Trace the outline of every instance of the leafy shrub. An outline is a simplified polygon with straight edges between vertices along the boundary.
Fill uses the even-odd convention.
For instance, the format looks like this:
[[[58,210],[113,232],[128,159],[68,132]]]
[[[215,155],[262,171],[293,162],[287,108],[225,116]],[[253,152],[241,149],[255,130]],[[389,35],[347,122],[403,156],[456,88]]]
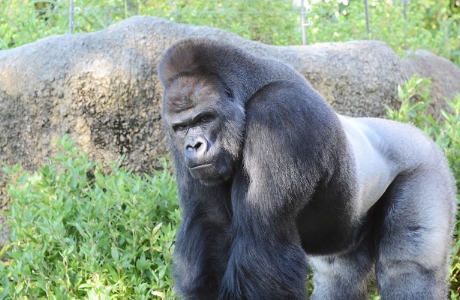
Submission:
[[[281,0],[268,0],[250,1],[246,0],[232,1],[177,0],[173,1],[151,0],[147,1],[133,0],[83,0],[75,1],[74,22],[74,32],[89,32],[102,29],[114,23],[135,15],[148,15],[160,17],[177,22],[189,24],[216,27],[236,33],[244,37],[272,44],[297,44],[301,43],[300,26],[300,15],[298,7],[293,7],[291,1]],[[62,34],[68,32],[69,6],[69,0],[34,1],[30,0],[4,0],[5,5],[0,4],[0,50],[18,46],[52,34]],[[50,3],[50,5],[44,6],[37,10],[37,4]]]
[[[447,100],[446,101],[450,108],[449,112],[443,110],[439,120],[435,120],[427,111],[430,106],[429,79],[415,76],[407,82],[404,87],[398,87],[398,94],[402,102],[401,107],[397,110],[387,109],[389,118],[394,120],[413,124],[427,133],[437,144],[444,152],[448,160],[457,182],[457,187],[460,191],[460,104],[460,94],[453,101]],[[452,252],[452,260],[450,281],[451,283],[451,295],[452,299],[460,299],[460,210],[458,215]],[[460,199],[458,196],[457,201],[460,205]]]
[[[109,175],[104,173],[100,163],[90,162],[86,153],[79,154],[73,143],[65,137],[57,143],[60,147],[58,155],[32,175],[19,171],[19,166],[4,169],[15,178],[9,189],[12,200],[9,218],[12,229],[12,242],[3,257],[6,262],[0,265],[0,299],[147,299],[170,298],[173,294],[170,264],[174,241],[174,234],[180,218],[177,201],[176,184],[164,160],[164,172],[155,171],[154,177],[135,175],[114,165]]]
[[[314,4],[308,18],[312,23],[307,32],[309,43],[337,41],[345,41],[365,39],[370,39],[384,41],[401,56],[405,55],[407,50],[425,49],[447,58],[460,66],[460,41],[458,37],[460,33],[460,15],[451,12],[443,1],[427,0],[410,1],[407,7],[406,18],[404,18],[402,1],[369,1],[370,33],[367,35],[364,1],[349,0],[345,1],[320,1]]]

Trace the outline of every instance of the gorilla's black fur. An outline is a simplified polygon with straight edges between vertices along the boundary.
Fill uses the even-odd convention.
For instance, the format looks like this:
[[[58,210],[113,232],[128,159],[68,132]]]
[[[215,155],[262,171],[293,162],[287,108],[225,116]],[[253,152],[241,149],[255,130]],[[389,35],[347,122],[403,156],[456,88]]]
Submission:
[[[183,217],[175,248],[175,273],[177,291],[187,299],[306,299],[307,253],[315,273],[315,299],[366,299],[366,277],[375,265],[382,297],[389,299],[416,299],[420,295],[432,300],[446,294],[446,267],[452,231],[455,189],[451,175],[441,154],[419,131],[409,126],[375,119],[355,119],[339,116],[299,74],[283,64],[272,60],[257,58],[236,47],[214,41],[193,39],[180,42],[167,51],[159,66],[159,75],[164,88],[162,116],[175,164]],[[408,254],[419,251],[423,261],[433,243],[441,244],[432,262],[427,265],[392,251],[393,246]],[[434,179],[436,186],[443,186],[436,198],[424,193],[429,200],[417,204],[418,194],[407,189],[431,186]],[[403,272],[408,272],[407,283],[394,287]],[[434,221],[423,210],[438,207]],[[409,217],[413,223],[407,224],[393,224]],[[413,230],[417,231],[414,242],[408,241]],[[400,214],[392,211],[401,204]],[[406,143],[403,149],[396,143]],[[434,241],[429,238],[433,234],[437,235]],[[411,285],[421,289],[416,292]]]

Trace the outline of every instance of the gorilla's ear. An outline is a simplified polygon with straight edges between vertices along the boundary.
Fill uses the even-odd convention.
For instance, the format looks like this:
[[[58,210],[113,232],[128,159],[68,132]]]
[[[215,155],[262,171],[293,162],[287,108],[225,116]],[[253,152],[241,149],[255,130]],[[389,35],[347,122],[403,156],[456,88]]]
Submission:
[[[224,89],[224,91],[228,98],[229,97],[231,99],[235,98],[234,97],[233,91],[228,87],[225,85],[223,89]]]

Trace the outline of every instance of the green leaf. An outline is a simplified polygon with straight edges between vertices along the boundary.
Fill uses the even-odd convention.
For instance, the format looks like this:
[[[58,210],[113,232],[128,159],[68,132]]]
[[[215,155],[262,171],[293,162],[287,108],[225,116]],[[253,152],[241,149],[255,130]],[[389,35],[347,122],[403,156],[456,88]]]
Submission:
[[[114,260],[117,261],[119,260],[119,254],[117,248],[114,246],[112,246],[111,249],[111,255]]]

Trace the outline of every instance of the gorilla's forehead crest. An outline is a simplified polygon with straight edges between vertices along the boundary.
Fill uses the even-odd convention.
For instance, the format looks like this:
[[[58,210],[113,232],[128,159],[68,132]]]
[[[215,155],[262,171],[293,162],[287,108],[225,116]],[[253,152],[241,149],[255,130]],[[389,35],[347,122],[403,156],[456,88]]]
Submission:
[[[170,48],[165,54],[159,66],[162,81],[165,86],[169,86],[171,84],[180,76],[186,76],[190,74],[196,75],[198,74],[203,76],[212,73],[212,64],[215,60],[213,61],[208,57],[213,54],[209,53],[212,48],[214,52],[219,50],[212,47],[207,47],[208,44],[212,44],[212,41],[191,40],[187,40],[178,43]]]
[[[209,78],[211,77],[218,78],[220,82],[227,86],[231,87],[240,86],[243,82],[253,80],[245,74],[247,68],[241,68],[242,65],[251,68],[256,73],[262,72],[253,63],[256,58],[240,49],[230,45],[224,45],[215,41],[200,39],[190,39],[181,41],[169,48],[164,55],[159,64],[158,71],[162,85],[167,88],[171,86],[178,77],[189,76],[191,75]]]
[[[204,78],[214,78],[221,90],[230,95],[232,99],[239,101],[241,105],[263,86],[271,82],[280,81],[287,81],[298,82],[302,85],[308,85],[304,78],[290,67],[282,63],[273,60],[257,57],[243,50],[232,45],[211,40],[201,39],[188,39],[179,42],[168,49],[160,61],[158,68],[158,72],[163,87],[167,89],[180,77],[192,76],[196,76]]]

